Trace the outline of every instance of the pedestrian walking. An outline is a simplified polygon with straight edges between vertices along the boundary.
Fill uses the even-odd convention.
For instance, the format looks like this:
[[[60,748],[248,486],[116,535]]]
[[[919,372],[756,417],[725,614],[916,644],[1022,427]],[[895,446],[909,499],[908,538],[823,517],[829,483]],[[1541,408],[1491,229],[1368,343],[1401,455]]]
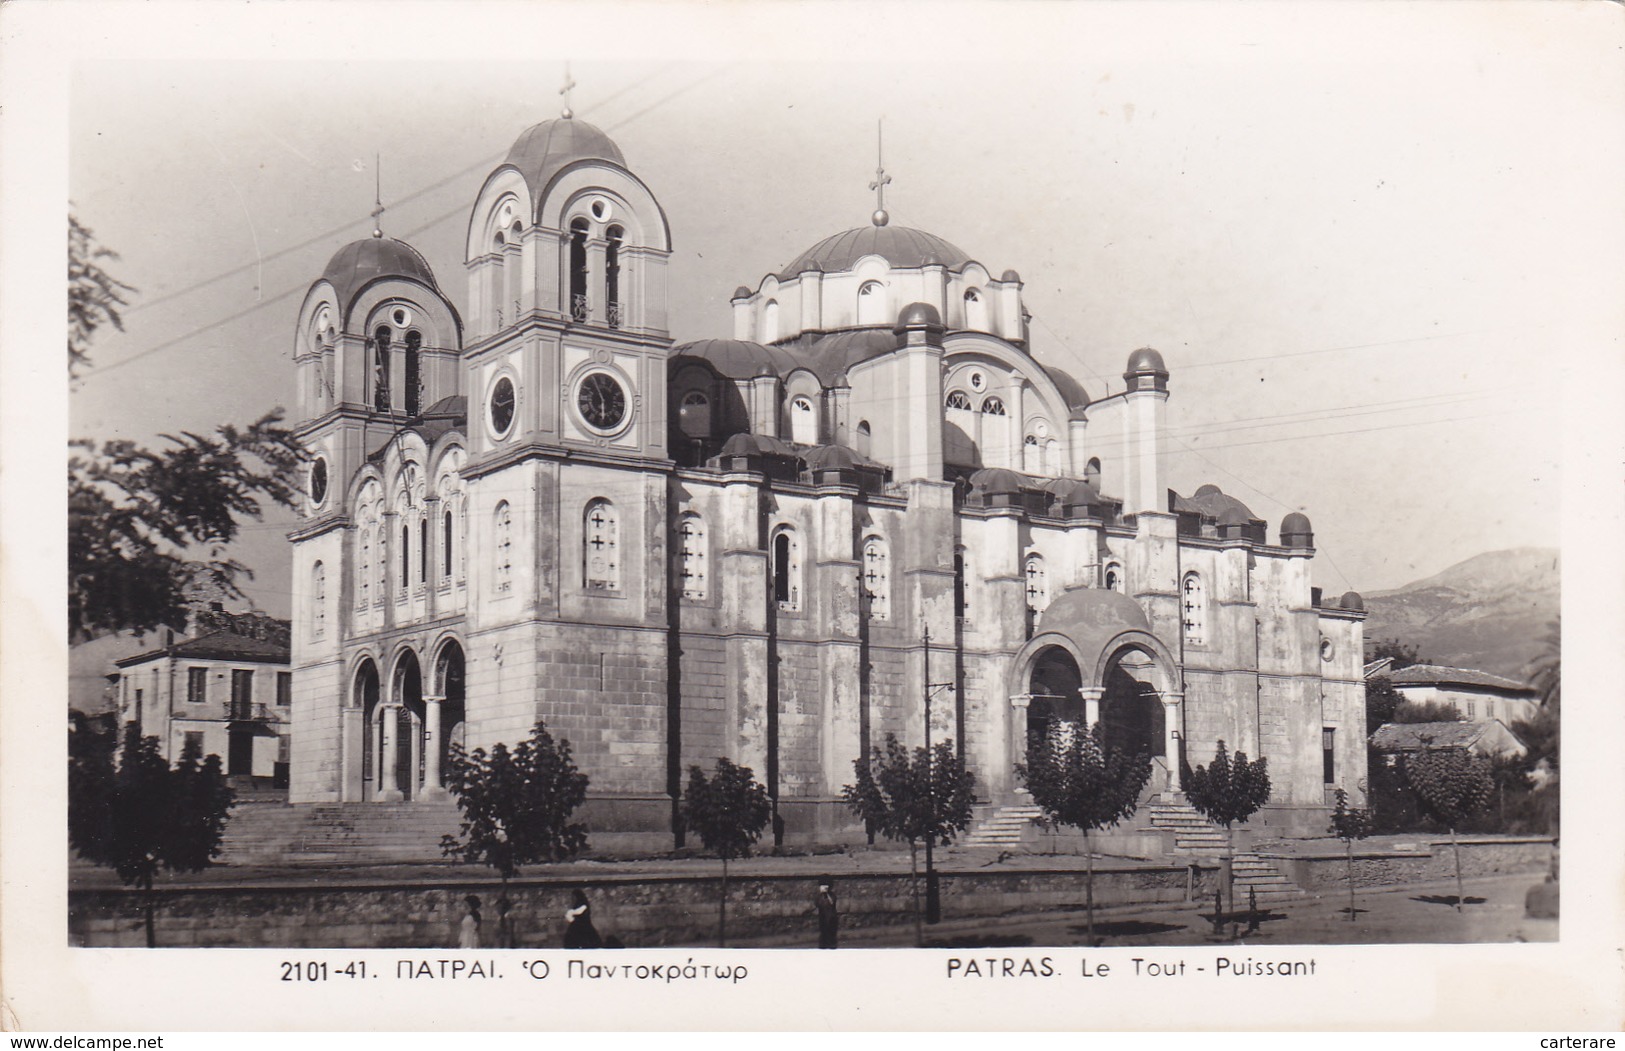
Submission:
[[[837,948],[838,930],[838,917],[837,902],[830,883],[825,881],[819,883],[818,892],[814,900],[819,930],[819,949],[833,949]]]
[[[465,898],[467,913],[461,921],[458,940],[458,949],[479,949],[480,942],[481,915],[480,911],[481,899],[475,895],[470,895]]]
[[[576,889],[572,895],[572,904],[566,911],[565,916],[567,923],[563,944],[566,949],[592,949],[601,948],[603,943],[592,922],[590,905],[583,891]]]

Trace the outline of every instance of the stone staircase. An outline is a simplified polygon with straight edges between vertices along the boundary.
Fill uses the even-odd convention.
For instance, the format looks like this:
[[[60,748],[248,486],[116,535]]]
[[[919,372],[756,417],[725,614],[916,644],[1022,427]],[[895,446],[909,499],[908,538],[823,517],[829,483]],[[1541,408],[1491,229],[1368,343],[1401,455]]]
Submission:
[[[1037,806],[1029,804],[1002,806],[985,806],[976,808],[976,819],[970,832],[958,841],[958,845],[968,847],[1006,847],[1020,844],[1023,831],[1042,812]]]
[[[439,847],[441,835],[458,831],[459,815],[454,802],[352,803],[317,803],[292,805],[272,802],[246,802],[234,808],[225,832],[221,863],[236,866],[270,865],[392,864],[438,862],[444,860]]]
[[[1176,854],[1223,858],[1229,850],[1226,835],[1182,799],[1173,800],[1162,798],[1148,807],[1152,828],[1173,831]],[[1294,884],[1264,856],[1252,851],[1236,851],[1232,866],[1236,908],[1245,907],[1251,891],[1260,905],[1304,898],[1307,894]]]

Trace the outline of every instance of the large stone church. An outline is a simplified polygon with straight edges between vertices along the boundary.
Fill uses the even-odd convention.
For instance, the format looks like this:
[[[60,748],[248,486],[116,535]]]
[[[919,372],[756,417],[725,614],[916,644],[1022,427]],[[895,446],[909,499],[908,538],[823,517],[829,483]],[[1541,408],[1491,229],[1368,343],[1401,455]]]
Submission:
[[[1356,594],[1325,602],[1310,584],[1314,534],[1302,513],[1271,526],[1213,484],[1185,496],[1168,489],[1158,467],[1172,370],[1151,348],[1125,353],[1124,392],[1094,394],[1037,355],[1017,271],[992,269],[942,236],[889,224],[885,210],[792,256],[798,245],[761,245],[765,275],[733,292],[733,332],[675,346],[668,330],[670,227],[657,197],[604,132],[568,115],[525,130],[485,181],[467,217],[465,314],[458,312],[423,254],[379,232],[341,248],[304,297],[293,339],[302,435],[313,455],[294,551],[292,802],[442,800],[447,747],[518,741],[540,716],[592,779],[585,817],[594,831],[669,840],[686,768],[725,756],[752,768],[774,799],[776,837],[801,843],[862,835],[838,799],[858,757],[891,732],[910,745],[947,739],[957,744],[989,803],[1022,802],[1015,771],[1029,736],[1059,721],[1104,725],[1108,739],[1149,751],[1155,763],[1149,793],[1178,793],[1181,761],[1207,763],[1219,742],[1269,759],[1274,792],[1263,822],[1318,829],[1335,786],[1359,798],[1365,771],[1361,604]]]

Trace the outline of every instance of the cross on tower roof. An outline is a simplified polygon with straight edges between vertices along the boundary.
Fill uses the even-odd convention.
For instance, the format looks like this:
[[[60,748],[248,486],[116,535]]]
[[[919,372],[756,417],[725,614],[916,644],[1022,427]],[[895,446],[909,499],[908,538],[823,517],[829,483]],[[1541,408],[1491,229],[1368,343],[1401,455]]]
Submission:
[[[883,139],[882,122],[877,121],[877,159],[876,180],[870,184],[869,188],[877,192],[877,208],[872,217],[873,224],[878,227],[884,227],[890,219],[884,207],[884,187],[892,181],[892,177],[885,172],[883,164]]]
[[[558,92],[564,98],[564,106],[560,115],[565,119],[573,119],[573,112],[570,106],[570,93],[577,84],[571,77],[568,63],[566,63],[563,84]]]
[[[381,223],[381,217],[385,210],[381,202],[381,154],[375,154],[375,208],[370,214],[374,221],[374,229],[371,235],[375,238],[382,238]]]

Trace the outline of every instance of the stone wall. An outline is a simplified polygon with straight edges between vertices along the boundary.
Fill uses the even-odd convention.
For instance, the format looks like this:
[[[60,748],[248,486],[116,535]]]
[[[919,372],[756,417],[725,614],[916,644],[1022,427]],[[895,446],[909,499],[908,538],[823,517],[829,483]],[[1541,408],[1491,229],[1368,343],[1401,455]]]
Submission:
[[[1368,851],[1355,844],[1353,880],[1358,887],[1371,887],[1454,880],[1456,873],[1456,859],[1449,840],[1418,840],[1414,851]],[[1461,875],[1466,878],[1525,873],[1542,878],[1550,869],[1553,841],[1549,838],[1460,839]],[[1302,888],[1315,894],[1346,887],[1349,876],[1347,854],[1339,851],[1307,856],[1274,859],[1284,873]]]
[[[487,943],[494,942],[499,883],[472,882],[431,884],[215,885],[159,889],[155,928],[160,946],[361,948],[372,947],[445,948],[455,946],[466,894],[481,896]],[[521,947],[559,948],[571,892],[579,887],[588,894],[599,933],[633,947],[716,944],[720,874],[701,876],[602,878],[590,881],[518,880],[511,885],[517,941]],[[940,874],[944,920],[1083,907],[1085,888],[1081,872],[1015,871]],[[729,939],[764,939],[789,947],[817,944],[812,904],[818,877],[749,875],[731,877],[728,888]],[[1215,869],[1176,867],[1132,868],[1101,865],[1096,868],[1094,894],[1097,905],[1204,900],[1212,894]],[[69,935],[75,946],[144,946],[140,894],[122,889],[69,892]],[[846,875],[835,880],[843,931],[909,923],[910,891],[907,875]]]

